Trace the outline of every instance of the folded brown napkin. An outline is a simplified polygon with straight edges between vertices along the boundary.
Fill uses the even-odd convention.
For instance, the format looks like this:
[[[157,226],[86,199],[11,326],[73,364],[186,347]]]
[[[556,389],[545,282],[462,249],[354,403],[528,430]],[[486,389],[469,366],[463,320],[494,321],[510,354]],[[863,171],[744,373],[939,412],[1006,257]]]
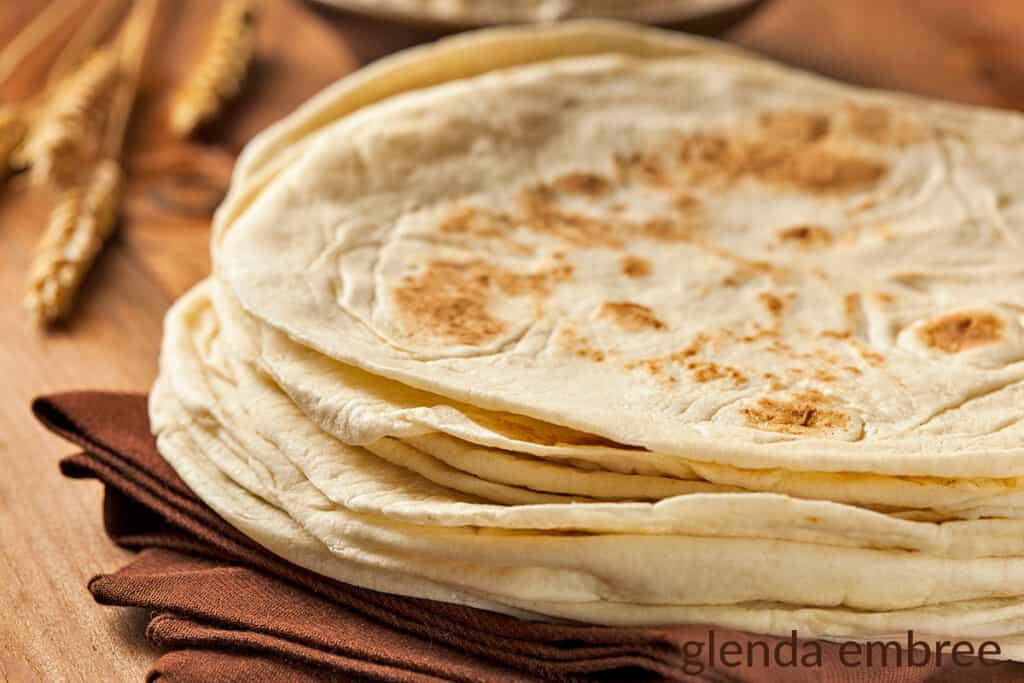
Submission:
[[[144,396],[79,391],[40,398],[33,403],[34,414],[46,427],[85,450],[61,461],[62,473],[72,478],[98,478],[106,487],[103,522],[114,543],[140,551],[135,560],[117,572],[92,578],[88,589],[101,604],[143,607],[152,612],[145,636],[168,652],[156,661],[148,679],[161,682],[362,680],[391,682],[622,681],[823,681],[827,682],[1024,681],[1024,665],[1008,663],[957,665],[948,659],[923,666],[855,665],[842,661],[839,644],[775,638],[703,626],[631,629],[524,621],[467,607],[376,592],[330,580],[278,558],[239,533],[196,498],[158,453],[149,429]],[[728,641],[738,642],[746,654],[721,657]],[[762,659],[766,649],[775,653],[767,664]],[[798,666],[789,664],[794,644]]]

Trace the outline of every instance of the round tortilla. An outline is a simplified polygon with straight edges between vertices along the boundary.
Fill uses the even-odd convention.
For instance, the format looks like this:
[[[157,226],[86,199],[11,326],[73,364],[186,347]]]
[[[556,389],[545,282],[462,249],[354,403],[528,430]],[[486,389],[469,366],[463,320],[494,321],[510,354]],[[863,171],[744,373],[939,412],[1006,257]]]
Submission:
[[[1005,411],[1024,395],[1024,346],[1019,299],[1022,277],[1014,172],[1005,151],[1024,131],[1018,116],[960,107],[893,100],[691,49],[691,56],[649,60],[615,54],[554,60],[498,71],[391,98],[327,125],[222,233],[216,266],[248,312],[319,352],[362,369],[486,409],[519,414],[664,454],[739,467],[992,478],[1024,474],[1024,419]],[[627,44],[640,38],[629,29],[608,29]]]

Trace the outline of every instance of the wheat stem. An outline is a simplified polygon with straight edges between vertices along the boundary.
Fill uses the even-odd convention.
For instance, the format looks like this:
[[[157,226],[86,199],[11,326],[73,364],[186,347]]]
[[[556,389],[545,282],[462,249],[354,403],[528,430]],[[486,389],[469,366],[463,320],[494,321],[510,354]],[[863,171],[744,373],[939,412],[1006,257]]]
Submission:
[[[116,68],[120,76],[115,82],[115,90],[107,118],[105,135],[101,149],[102,156],[84,183],[65,189],[54,209],[30,270],[24,305],[38,325],[48,325],[65,317],[71,309],[81,284],[115,227],[118,204],[123,183],[123,174],[117,158],[120,154],[133,103],[136,96],[147,45],[159,0],[138,0],[117,41]]]
[[[65,317],[70,310],[83,280],[115,226],[116,210],[123,176],[117,162],[111,159],[104,159],[95,167],[85,184],[64,191],[53,211],[30,268],[24,307],[38,325],[48,325]]]
[[[70,155],[74,148],[68,140],[56,135],[56,129],[51,128],[37,139],[35,152],[21,150],[22,145],[32,134],[36,117],[55,90],[54,81],[66,75],[70,65],[81,59],[83,52],[91,47],[111,26],[121,8],[122,0],[105,0],[102,6],[89,13],[84,24],[74,32],[70,41],[61,51],[49,71],[47,86],[44,91],[16,104],[0,107],[0,177],[16,167],[27,164],[29,155],[42,155],[44,170],[37,172],[36,181],[43,175],[48,179],[55,174],[51,168],[73,166],[73,161],[59,157]],[[44,7],[15,37],[0,53],[0,80],[10,75],[14,70],[48,33],[66,20],[69,12],[78,9],[82,3],[64,2],[57,0]]]
[[[40,110],[22,151],[23,161],[31,166],[30,178],[34,184],[50,184],[61,188],[73,181],[96,145],[104,119],[104,106],[113,95],[119,76],[119,61],[115,51],[108,47],[98,49],[80,66],[57,85]]]
[[[202,124],[214,118],[220,111],[224,103],[234,97],[238,92],[253,56],[255,46],[254,5],[251,0],[223,0],[222,4],[209,35],[202,55],[190,72],[176,94],[171,109],[170,122],[173,132],[180,137],[188,137]]]

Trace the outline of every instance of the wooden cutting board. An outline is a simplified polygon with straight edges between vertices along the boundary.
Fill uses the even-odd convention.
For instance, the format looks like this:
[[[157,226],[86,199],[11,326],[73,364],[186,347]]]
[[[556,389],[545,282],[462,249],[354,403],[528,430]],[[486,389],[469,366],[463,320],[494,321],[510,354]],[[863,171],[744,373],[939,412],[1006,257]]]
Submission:
[[[224,192],[236,154],[251,136],[330,82],[377,56],[436,37],[418,30],[321,9],[295,0],[264,0],[257,61],[249,86],[221,123],[196,142],[173,141],[164,123],[169,92],[196,52],[215,4],[209,0],[164,1],[145,70],[141,102],[130,135],[127,164],[130,180],[119,237],[108,247],[87,283],[77,312],[65,327],[45,335],[30,329],[19,307],[29,256],[46,220],[48,196],[9,185],[0,198],[0,604],[0,679],[7,681],[140,681],[157,653],[142,639],[144,616],[94,605],[84,586],[91,575],[115,570],[129,555],[108,543],[101,526],[99,485],[62,480],[55,462],[71,449],[36,426],[27,408],[33,395],[80,388],[146,391],[155,374],[161,319],[171,301],[208,272],[207,240],[210,212]],[[1024,107],[1024,4],[1002,0],[773,0],[727,37],[785,61],[854,82],[1003,107]],[[0,85],[0,98],[16,98],[33,92],[68,31],[60,31],[46,42],[10,82]],[[44,4],[41,0],[0,2],[0,46]]]

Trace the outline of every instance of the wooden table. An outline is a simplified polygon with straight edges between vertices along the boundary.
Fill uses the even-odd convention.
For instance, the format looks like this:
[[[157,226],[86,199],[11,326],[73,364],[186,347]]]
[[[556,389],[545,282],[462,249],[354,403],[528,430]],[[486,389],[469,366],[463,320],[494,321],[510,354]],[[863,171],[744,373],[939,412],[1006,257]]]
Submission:
[[[434,37],[422,32],[319,9],[292,0],[265,0],[257,63],[250,85],[223,122],[197,143],[174,142],[164,127],[167,95],[201,40],[213,3],[208,0],[164,2],[145,72],[143,95],[131,133],[127,166],[131,179],[120,236],[108,247],[88,281],[78,311],[65,327],[45,335],[29,328],[19,306],[26,265],[46,217],[47,195],[10,186],[0,198],[0,567],[0,677],[6,681],[140,681],[155,653],[142,637],[144,615],[95,606],[84,586],[91,575],[116,569],[129,554],[112,546],[101,529],[99,485],[62,480],[55,462],[71,449],[39,428],[28,413],[29,400],[38,394],[82,387],[145,391],[155,374],[162,315],[172,300],[207,272],[208,215],[225,188],[236,153],[251,136],[329,82],[381,54]],[[999,0],[773,0],[727,37],[754,49],[850,81],[1005,107],[1024,107],[1024,4]],[[25,96],[41,81],[48,61],[67,33],[53,36],[0,92],[4,98]],[[6,1],[0,7],[0,46],[41,6],[42,0]]]

